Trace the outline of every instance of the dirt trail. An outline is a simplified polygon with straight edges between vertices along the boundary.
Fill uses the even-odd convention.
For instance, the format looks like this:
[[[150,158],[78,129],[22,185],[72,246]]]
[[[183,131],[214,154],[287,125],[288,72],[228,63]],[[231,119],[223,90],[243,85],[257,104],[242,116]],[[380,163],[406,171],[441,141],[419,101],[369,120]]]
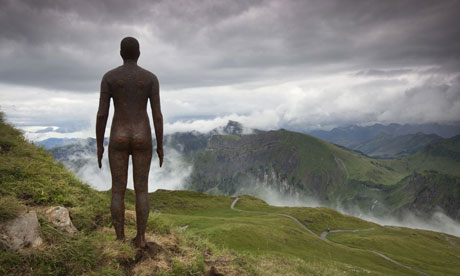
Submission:
[[[405,265],[394,260],[383,254],[376,251],[370,250],[366,250],[373,253],[393,263],[406,268],[407,269],[417,272],[424,275],[431,276],[431,275],[412,267]],[[327,234],[335,232],[355,232],[371,230],[375,230],[374,228],[370,228],[369,229],[365,229],[345,230],[340,229],[334,230],[330,230],[329,232],[325,232],[327,231],[321,233],[321,239],[331,241],[327,239]]]
[[[337,232],[357,232],[362,231],[375,230],[375,228],[370,228],[366,229],[362,229],[346,230],[342,229],[330,230],[329,232],[325,231],[321,233],[320,238],[324,240],[328,240],[327,238],[327,234]]]
[[[238,196],[232,203],[230,207],[233,210],[240,212],[269,215],[274,215],[286,217],[294,221],[305,230],[316,237],[321,239],[327,242],[334,242],[327,239],[327,234],[332,232],[353,232],[366,231],[375,230],[374,228],[349,230],[341,229],[330,230],[329,232],[322,232],[321,235],[318,235],[308,228],[297,219],[290,215],[279,213],[262,212],[256,211],[249,211],[237,209],[236,210],[235,206],[239,199]],[[381,253],[372,250],[362,249],[375,254],[383,258],[388,261],[412,271],[428,276],[432,276],[432,275],[406,265],[400,263],[396,261]],[[345,245],[340,243],[335,243],[347,247],[349,247]]]
[[[241,210],[234,208],[235,205],[239,199],[238,197],[232,202],[231,207],[231,209],[235,210],[235,211],[251,213],[260,214],[276,215],[285,217],[290,218],[290,219],[295,221],[298,225],[311,234],[316,236],[317,237],[319,236],[316,234],[299,221],[299,220],[292,216],[286,214],[274,213],[267,212],[251,211]]]

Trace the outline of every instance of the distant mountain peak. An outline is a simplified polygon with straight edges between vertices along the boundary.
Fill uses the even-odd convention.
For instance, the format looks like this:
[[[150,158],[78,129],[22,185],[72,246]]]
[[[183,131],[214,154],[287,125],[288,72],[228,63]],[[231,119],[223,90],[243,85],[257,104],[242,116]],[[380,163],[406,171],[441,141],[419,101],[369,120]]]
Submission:
[[[244,129],[243,125],[237,121],[229,120],[227,124],[223,129],[223,132],[227,134],[231,134],[240,136],[243,135]]]

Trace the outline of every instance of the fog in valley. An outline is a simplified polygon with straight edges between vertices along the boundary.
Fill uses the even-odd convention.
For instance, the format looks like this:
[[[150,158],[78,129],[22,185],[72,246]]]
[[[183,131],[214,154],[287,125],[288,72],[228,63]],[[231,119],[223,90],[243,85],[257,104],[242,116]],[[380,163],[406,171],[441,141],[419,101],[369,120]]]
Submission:
[[[149,192],[153,192],[158,189],[179,190],[183,188],[185,181],[192,171],[192,166],[186,163],[180,153],[169,147],[164,148],[165,153],[164,162],[162,168],[159,167],[159,162],[155,152],[151,164],[149,176]],[[71,163],[66,162],[65,166],[76,173],[77,176],[96,190],[103,191],[111,189],[111,178],[107,147],[103,159],[103,164],[101,169],[98,168],[96,153],[86,152],[79,152],[74,154],[69,158],[71,161],[80,160],[84,160],[83,166],[79,167]],[[128,172],[128,189],[134,189],[132,167],[132,160],[130,156]]]
[[[436,211],[428,218],[422,218],[406,210],[400,217],[390,216],[385,216],[379,217],[370,212],[366,212],[357,207],[356,205],[351,208],[334,207],[333,209],[345,214],[353,216],[382,225],[413,228],[433,231],[442,232],[460,237],[460,223],[450,218],[441,210]],[[295,197],[289,197],[272,189],[253,195],[262,199],[271,205],[278,206],[301,207],[331,207],[321,204],[316,200],[305,196]],[[336,206],[340,206],[338,203]]]

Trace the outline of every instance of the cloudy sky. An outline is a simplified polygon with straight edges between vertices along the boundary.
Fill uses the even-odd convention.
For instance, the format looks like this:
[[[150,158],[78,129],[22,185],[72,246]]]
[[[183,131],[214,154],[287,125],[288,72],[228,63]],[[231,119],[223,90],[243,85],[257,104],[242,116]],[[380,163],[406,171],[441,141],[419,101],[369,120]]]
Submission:
[[[284,0],[262,1],[174,1],[121,0],[107,1],[0,0],[0,109],[5,112],[9,121],[27,131],[31,139],[43,139],[49,137],[81,137],[94,136],[94,126],[99,94],[100,79],[106,71],[121,64],[118,45],[124,36],[135,36],[142,46],[139,65],[155,73],[160,81],[162,105],[166,133],[193,129],[205,131],[226,123],[228,119],[238,120],[247,126],[265,129],[281,128],[305,130],[353,124],[449,122],[460,121],[460,1],[399,1],[341,1],[294,1]]]

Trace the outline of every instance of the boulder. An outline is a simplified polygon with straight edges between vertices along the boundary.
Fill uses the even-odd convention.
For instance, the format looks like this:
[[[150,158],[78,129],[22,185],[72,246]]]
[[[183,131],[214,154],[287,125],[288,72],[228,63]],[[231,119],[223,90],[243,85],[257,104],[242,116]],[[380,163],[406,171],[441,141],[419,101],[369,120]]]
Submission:
[[[60,229],[69,233],[73,233],[78,232],[78,231],[72,222],[69,215],[69,211],[64,207],[60,206],[54,206],[56,207],[51,207],[46,210],[45,213],[47,220]]]
[[[40,235],[40,226],[38,220],[37,215],[35,211],[29,211],[18,216],[17,218],[7,221],[0,225],[0,243],[4,245],[12,250],[17,251],[27,248],[33,248],[38,246],[42,244],[43,242]]]

